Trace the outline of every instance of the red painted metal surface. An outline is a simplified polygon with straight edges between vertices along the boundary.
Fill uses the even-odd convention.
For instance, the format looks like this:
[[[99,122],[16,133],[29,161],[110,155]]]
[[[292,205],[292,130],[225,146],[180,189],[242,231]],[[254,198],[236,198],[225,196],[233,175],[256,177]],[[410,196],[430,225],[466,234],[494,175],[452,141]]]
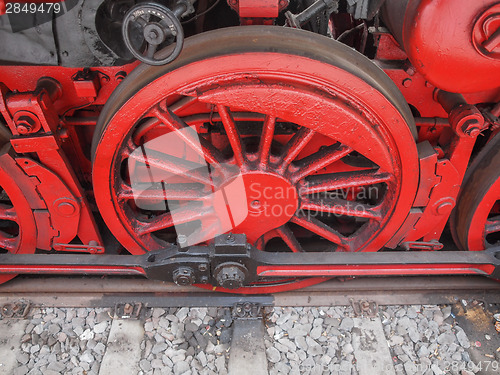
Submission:
[[[482,250],[500,241],[500,160],[497,143],[500,90],[500,10],[497,0],[468,1],[386,0],[383,17],[392,34],[375,26],[373,51],[355,37],[343,39],[375,59],[371,60],[345,45],[311,33],[278,27],[243,27],[204,32],[188,39],[180,57],[165,67],[149,67],[135,63],[115,67],[0,66],[0,111],[10,134],[2,128],[0,138],[12,146],[0,155],[0,184],[3,190],[0,220],[8,232],[0,230],[0,247],[12,253],[40,250],[104,253],[100,216],[121,245],[135,255],[177,243],[182,246],[210,242],[215,235],[228,232],[247,234],[248,241],[263,251],[377,251],[383,247],[432,250],[442,249],[441,235],[448,222],[458,245],[465,250]],[[406,265],[386,267],[270,267],[258,271],[271,280],[238,290],[244,293],[264,293],[301,287],[324,280],[310,276],[415,273],[491,273],[490,267],[430,264],[426,267],[411,269]],[[241,24],[274,24],[288,1],[232,0],[227,2],[238,14]],[[104,269],[82,264],[84,272],[127,272],[120,267]],[[71,272],[70,268],[49,267],[36,272]],[[342,28],[332,16],[329,23],[334,36]],[[34,271],[0,266],[0,272]],[[483,133],[492,139],[486,144],[482,140]],[[0,15],[5,3],[0,0]]]
[[[273,277],[288,276],[306,277],[330,275],[341,276],[366,276],[383,275],[387,276],[392,275],[419,275],[423,274],[432,275],[461,275],[480,274],[489,275],[495,267],[489,264],[473,266],[465,264],[454,264],[440,265],[430,263],[424,267],[415,267],[409,268],[402,265],[397,266],[380,264],[354,267],[349,265],[324,267],[319,266],[285,267],[275,267],[267,266],[259,267],[257,272],[261,276]]]
[[[0,187],[2,195],[2,202],[0,205],[0,248],[4,251],[12,253],[34,253],[37,245],[37,228],[35,222],[35,218],[32,211],[32,206],[18,184],[22,181],[26,183],[26,178],[22,171],[13,159],[9,153],[9,144],[3,146],[0,152]],[[9,280],[14,276],[10,275],[0,275],[0,282],[4,282]]]
[[[500,66],[498,37],[500,22],[497,0],[472,1],[468,0],[445,1],[423,0],[389,0],[386,5],[387,13],[387,18],[392,18],[393,32],[402,45],[414,67],[433,85],[447,91],[464,93],[484,91],[490,89],[497,89],[500,84],[500,79],[498,73]],[[397,24],[402,21],[402,25]]]
[[[233,156],[222,162],[237,166],[247,193],[247,202],[234,207],[236,213],[246,209],[249,213],[241,224],[235,225],[234,230],[247,233],[252,242],[278,226],[277,235],[294,251],[303,251],[286,225],[288,221],[327,240],[341,251],[377,251],[399,225],[413,199],[417,176],[403,172],[416,167],[416,148],[411,149],[412,133],[398,112],[381,93],[369,88],[362,80],[348,72],[315,60],[284,54],[249,53],[236,67],[237,55],[229,53],[231,44],[240,47],[247,39],[259,37],[260,29],[241,29],[240,36],[234,33],[219,33],[229,41],[222,44],[225,55],[207,60],[200,56],[195,63],[184,65],[167,76],[168,87],[161,78],[145,84],[145,90],[127,100],[127,93],[120,93],[120,99],[127,102],[115,113],[111,113],[97,145],[94,163],[94,176],[99,180],[111,181],[111,185],[95,184],[94,191],[103,216],[111,229],[134,254],[159,246],[158,235],[153,233],[175,226],[171,215],[166,213],[150,221],[132,215],[126,204],[134,195],[127,192],[127,183],[117,175],[117,164],[130,157],[144,164],[147,155],[135,152],[141,145],[132,143],[130,128],[141,122],[141,118],[153,119],[153,123],[144,122],[152,134],[144,133],[140,125],[141,137],[151,143],[165,136],[174,140],[170,144],[189,143],[185,136],[174,134],[169,130],[183,128],[196,118],[200,123],[220,120],[227,136],[194,149],[195,154],[202,152],[207,162],[216,161],[222,148],[229,147]],[[373,205],[345,198],[315,199],[312,195],[316,193],[368,186],[380,183],[387,185],[385,191]],[[262,135],[256,153],[252,149],[253,136],[242,136],[234,124],[235,118],[261,113],[260,120],[250,125]],[[260,201],[270,189],[303,191],[299,207],[296,195],[289,196],[269,209],[280,208],[282,216],[261,208],[274,202]],[[357,236],[342,235],[340,224],[328,225],[315,218],[331,214],[361,219],[352,226]],[[157,156],[148,161],[150,166],[179,174],[188,163],[163,151],[164,160],[171,158],[170,164],[159,164]],[[187,214],[180,220],[209,222],[219,208],[210,201],[212,207]],[[276,117],[283,122],[296,124],[292,134],[272,137]],[[354,149],[367,167],[355,169],[339,159],[349,156]],[[186,55],[200,53],[199,45],[205,41],[200,38],[185,47]],[[279,32],[275,30],[261,42],[279,46],[282,41],[272,37]],[[170,104],[184,121],[161,109],[165,102]],[[316,93],[328,84],[338,97],[334,100],[325,93]],[[230,83],[212,77],[221,77],[229,70],[235,77]],[[297,62],[285,77],[281,72],[291,59]],[[302,32],[292,32],[289,36],[296,45],[302,38]],[[370,103],[355,94],[367,90],[371,92]],[[382,105],[385,111],[377,111],[378,129],[369,120]],[[283,151],[270,154],[269,149],[272,142]],[[207,184],[202,177],[191,175],[189,179]],[[275,79],[288,84],[284,87],[271,84]],[[390,139],[387,134],[398,132],[400,137]],[[343,95],[350,95],[349,106],[344,102]],[[304,76],[308,76],[308,86],[302,87]],[[265,74],[259,73],[264,62],[267,66]],[[139,79],[147,78],[149,72],[141,72]],[[330,76],[336,76],[337,82],[330,82]],[[295,110],[299,104],[304,109],[299,112]],[[165,150],[165,146],[156,145],[157,149]],[[404,153],[398,148],[406,144]],[[153,156],[159,153],[147,151]],[[226,175],[223,167],[220,175]],[[296,207],[302,210],[295,214]]]
[[[239,14],[241,25],[273,25],[275,20],[278,16],[280,11],[286,8],[289,4],[289,0],[227,0],[228,5]]]

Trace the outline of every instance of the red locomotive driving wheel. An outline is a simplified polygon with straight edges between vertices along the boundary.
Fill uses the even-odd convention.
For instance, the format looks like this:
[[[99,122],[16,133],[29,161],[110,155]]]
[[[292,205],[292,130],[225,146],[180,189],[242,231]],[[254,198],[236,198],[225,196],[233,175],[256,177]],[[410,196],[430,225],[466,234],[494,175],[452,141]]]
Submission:
[[[498,244],[500,240],[500,139],[497,135],[481,150],[469,168],[463,183],[458,200],[458,204],[451,218],[451,227],[454,239],[458,246],[464,250],[479,251]]]
[[[21,175],[25,177],[21,171],[10,156],[6,154],[5,147],[0,154],[0,252],[21,253],[34,253],[36,248],[36,236],[37,232],[34,218],[29,204],[15,179],[16,176]],[[0,277],[0,283],[4,283],[16,276],[13,274],[2,274]]]
[[[101,113],[93,144],[93,175],[95,196],[104,220],[120,242],[134,255],[162,248],[174,242],[192,244],[206,241],[223,232],[245,233],[249,242],[264,251],[377,251],[393,236],[405,218],[413,201],[418,181],[418,168],[413,119],[405,101],[391,80],[368,59],[344,45],[320,36],[295,30],[270,27],[246,27],[217,30],[188,39],[180,58],[165,67],[140,66],[122,82]],[[279,280],[274,284],[257,284],[241,291],[248,293],[291,289],[290,284]]]

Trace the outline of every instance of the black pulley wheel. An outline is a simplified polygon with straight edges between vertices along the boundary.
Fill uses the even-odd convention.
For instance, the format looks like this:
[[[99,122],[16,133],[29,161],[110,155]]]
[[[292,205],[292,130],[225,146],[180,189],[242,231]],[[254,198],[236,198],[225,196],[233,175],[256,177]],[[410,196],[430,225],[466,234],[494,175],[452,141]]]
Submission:
[[[176,59],[182,50],[184,39],[184,35],[182,26],[179,20],[171,10],[163,5],[155,3],[142,3],[131,8],[126,15],[122,27],[122,34],[126,45],[134,57],[144,63],[151,65],[164,65],[169,63]],[[176,45],[167,56],[163,53],[156,52],[174,43]]]

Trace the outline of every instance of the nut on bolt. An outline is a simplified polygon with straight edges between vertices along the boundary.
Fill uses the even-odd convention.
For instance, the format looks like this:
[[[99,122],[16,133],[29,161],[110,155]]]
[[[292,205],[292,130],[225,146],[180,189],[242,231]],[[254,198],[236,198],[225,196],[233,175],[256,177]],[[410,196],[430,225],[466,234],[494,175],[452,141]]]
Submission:
[[[182,286],[188,286],[193,284],[195,279],[193,269],[190,267],[178,267],[173,273],[173,280],[177,285]]]
[[[16,125],[16,130],[20,135],[24,135],[37,132],[41,127],[40,121],[35,114],[28,111],[18,111],[13,115],[13,120]]]
[[[483,128],[484,124],[484,118],[482,114],[475,106],[467,104],[460,104],[452,109],[449,114],[449,121],[451,125],[459,135],[470,137],[477,137],[480,133]]]
[[[187,251],[187,249],[181,249],[187,246],[187,236],[185,235],[180,234],[177,238],[178,245],[182,248],[178,251]]]
[[[444,197],[435,202],[433,206],[434,210],[437,215],[447,215],[452,211],[455,206],[455,201],[456,200],[451,197]]]
[[[203,272],[207,271],[208,267],[209,266],[205,263],[201,263],[203,264],[199,264],[198,269],[199,271]]]
[[[236,289],[244,286],[244,285],[248,271],[247,271],[246,267],[241,264],[233,262],[227,262],[218,266],[215,271],[215,278],[219,286],[223,287],[227,289]]]
[[[481,126],[480,122],[476,119],[473,119],[463,125],[462,127],[462,131],[467,135],[471,137],[476,137],[480,134],[481,130]]]

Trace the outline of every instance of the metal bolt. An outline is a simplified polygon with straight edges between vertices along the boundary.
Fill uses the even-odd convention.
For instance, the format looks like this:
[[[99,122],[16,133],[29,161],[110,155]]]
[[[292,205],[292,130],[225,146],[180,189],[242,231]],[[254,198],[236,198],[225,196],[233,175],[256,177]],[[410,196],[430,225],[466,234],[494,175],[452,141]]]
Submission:
[[[404,69],[406,73],[410,76],[411,76],[415,75],[416,71],[414,67],[411,65],[408,66]]]
[[[119,71],[119,72],[115,74],[115,79],[120,82],[121,81],[127,76],[127,73],[124,71]]]
[[[70,216],[74,214],[76,210],[76,207],[70,203],[68,202],[63,202],[58,205],[58,212],[63,216]]]
[[[453,205],[449,202],[441,204],[437,208],[437,213],[441,215],[445,214],[451,211],[453,207]]]
[[[233,237],[231,234],[228,234],[226,238],[226,242],[229,243],[234,243],[235,241],[234,235]]]
[[[257,209],[261,207],[261,204],[259,200],[255,200],[251,202],[251,207],[255,208]]]
[[[58,134],[61,139],[65,139],[64,140],[69,138],[68,130],[66,128],[62,128],[58,130]]]
[[[474,128],[469,129],[465,131],[465,135],[466,134],[471,137],[476,137],[480,134],[481,130],[478,128],[474,127]]]
[[[28,127],[24,125],[18,125],[16,128],[17,132],[22,135],[27,134],[29,133],[31,129]]]
[[[207,271],[208,267],[208,265],[204,263],[202,265],[201,263],[198,267],[199,271],[203,272],[206,271]]]
[[[173,280],[177,285],[184,286],[192,285],[193,284],[195,280],[193,270],[189,267],[179,267],[174,271],[173,276]]]
[[[16,126],[16,130],[17,130],[19,134],[23,135],[36,132],[40,129],[41,125],[39,119],[34,113],[27,111],[22,110],[15,113],[13,117],[14,122]],[[43,104],[43,102],[40,103]]]
[[[412,82],[413,81],[409,78],[407,78],[403,80],[402,83],[405,88],[407,88],[411,86]]]
[[[448,197],[447,198],[443,198],[436,202],[435,206],[435,212],[439,215],[446,215],[450,213],[454,207],[455,206],[455,202],[452,198]]]
[[[17,129],[18,133],[23,135],[26,134],[30,133],[35,127],[36,126],[35,121],[31,118],[27,116],[22,116],[18,118],[16,122],[17,122],[16,131]]]
[[[462,131],[467,135],[471,137],[476,137],[480,134],[481,130],[481,125],[478,120],[474,119],[467,121],[463,124],[462,129]]]

